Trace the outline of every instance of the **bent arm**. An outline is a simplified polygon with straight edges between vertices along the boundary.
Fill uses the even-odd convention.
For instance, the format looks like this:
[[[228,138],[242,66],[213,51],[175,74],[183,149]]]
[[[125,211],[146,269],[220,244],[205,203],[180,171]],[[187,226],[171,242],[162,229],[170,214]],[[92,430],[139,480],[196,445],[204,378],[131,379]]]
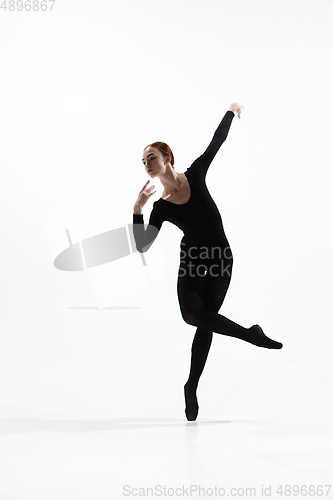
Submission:
[[[157,236],[162,225],[163,220],[158,212],[154,207],[151,213],[149,223],[146,229],[144,223],[143,214],[137,213],[133,213],[133,232],[137,250],[138,252],[143,253],[147,251],[153,243]]]

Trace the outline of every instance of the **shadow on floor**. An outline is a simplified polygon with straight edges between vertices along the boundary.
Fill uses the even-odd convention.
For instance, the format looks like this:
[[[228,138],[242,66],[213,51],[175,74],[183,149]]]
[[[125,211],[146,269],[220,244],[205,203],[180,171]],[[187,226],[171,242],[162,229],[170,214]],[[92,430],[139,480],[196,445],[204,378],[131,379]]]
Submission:
[[[217,425],[231,423],[230,421],[204,421],[188,422],[184,419],[176,419],[159,417],[151,418],[130,417],[128,418],[104,419],[56,419],[34,418],[10,418],[0,419],[0,435],[5,435],[26,433],[39,432],[68,432],[70,433],[81,432],[112,431],[153,428],[178,427],[212,425]]]
[[[93,306],[89,306],[85,307],[69,307],[66,309],[85,310],[95,310],[99,311],[110,310],[120,310],[139,309],[144,309],[141,307],[134,307],[128,306],[130,307],[122,306],[113,306],[102,308],[101,309],[97,307]]]

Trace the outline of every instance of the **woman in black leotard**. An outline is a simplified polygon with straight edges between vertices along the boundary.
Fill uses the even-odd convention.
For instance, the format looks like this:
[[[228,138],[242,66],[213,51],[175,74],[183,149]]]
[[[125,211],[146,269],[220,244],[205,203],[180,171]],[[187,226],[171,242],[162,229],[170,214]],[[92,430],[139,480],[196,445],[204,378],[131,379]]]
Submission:
[[[267,337],[259,325],[245,328],[218,313],[230,284],[233,262],[232,252],[224,231],[220,213],[207,188],[205,179],[208,168],[228,134],[233,119],[236,113],[240,116],[242,105],[238,103],[232,103],[215,132],[212,140],[204,153],[194,161],[185,173],[177,173],[174,169],[174,156],[168,145],[162,142],[152,143],[144,149],[142,162],[151,178],[158,177],[165,188],[160,199],[154,202],[148,226],[144,226],[142,208],[154,193],[154,185],[148,187],[149,179],[143,187],[133,208],[133,230],[137,249],[140,253],[147,251],[155,239],[164,221],[169,221],[179,227],[184,233],[180,247],[180,264],[177,285],[178,298],[183,319],[187,323],[197,327],[192,346],[191,365],[189,377],[184,387],[186,405],[185,412],[188,420],[195,420],[199,409],[196,393],[198,382],[206,362],[212,339],[213,332],[238,338],[260,347],[282,349],[282,344]]]

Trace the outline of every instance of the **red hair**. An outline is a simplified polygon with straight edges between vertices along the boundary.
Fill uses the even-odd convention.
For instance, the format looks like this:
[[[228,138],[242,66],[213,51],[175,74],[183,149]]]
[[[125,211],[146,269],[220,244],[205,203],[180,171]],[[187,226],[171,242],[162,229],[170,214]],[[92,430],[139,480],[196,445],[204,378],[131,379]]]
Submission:
[[[144,150],[148,148],[148,147],[152,147],[158,150],[162,153],[163,157],[169,156],[170,158],[172,167],[174,167],[174,158],[173,153],[170,147],[166,143],[162,142],[155,142],[150,144],[144,148]]]

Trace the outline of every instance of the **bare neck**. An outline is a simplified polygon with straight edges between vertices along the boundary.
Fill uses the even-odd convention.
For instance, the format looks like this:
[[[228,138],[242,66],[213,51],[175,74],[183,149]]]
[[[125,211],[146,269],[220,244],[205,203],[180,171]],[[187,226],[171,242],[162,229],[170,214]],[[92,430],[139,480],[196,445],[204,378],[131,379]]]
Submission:
[[[167,171],[159,177],[160,180],[164,187],[163,195],[161,196],[168,195],[172,195],[180,193],[182,189],[184,182],[184,174],[182,173],[178,173],[174,171],[169,172]]]

